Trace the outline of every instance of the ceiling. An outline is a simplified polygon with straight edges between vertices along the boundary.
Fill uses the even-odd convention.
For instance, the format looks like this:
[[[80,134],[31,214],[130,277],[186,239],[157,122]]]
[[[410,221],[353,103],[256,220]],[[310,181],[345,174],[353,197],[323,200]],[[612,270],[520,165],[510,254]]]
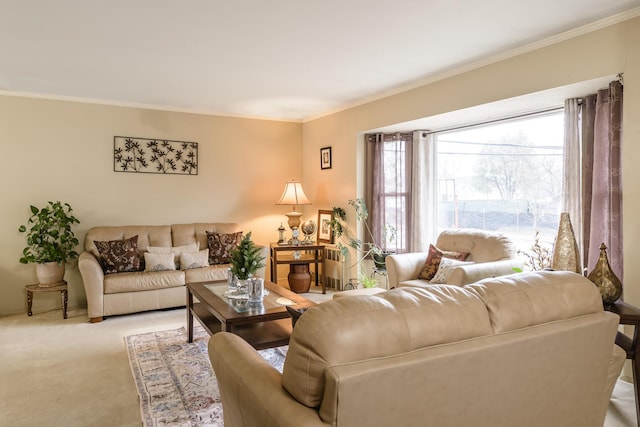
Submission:
[[[474,0],[181,0],[0,0],[0,93],[68,99],[202,113],[299,121],[323,115],[412,87],[487,61],[568,31],[599,21],[602,26],[640,13],[640,0],[489,0],[480,4]]]

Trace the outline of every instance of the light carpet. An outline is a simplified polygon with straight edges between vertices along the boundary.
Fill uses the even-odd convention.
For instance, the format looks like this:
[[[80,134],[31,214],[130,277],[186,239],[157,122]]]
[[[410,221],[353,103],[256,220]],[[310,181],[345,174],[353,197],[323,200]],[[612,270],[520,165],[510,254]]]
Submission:
[[[199,325],[194,325],[194,343],[187,343],[187,334],[185,328],[129,336],[125,337],[132,372],[140,398],[141,412],[144,427],[158,426],[211,427],[223,426],[222,404],[216,379],[209,360],[207,347],[209,336]],[[287,346],[258,352],[276,369],[282,372]]]

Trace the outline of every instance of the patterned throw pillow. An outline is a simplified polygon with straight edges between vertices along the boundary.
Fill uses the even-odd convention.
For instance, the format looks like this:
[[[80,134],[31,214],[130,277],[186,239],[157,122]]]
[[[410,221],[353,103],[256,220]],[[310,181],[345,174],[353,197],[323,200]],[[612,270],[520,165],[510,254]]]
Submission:
[[[145,271],[157,271],[176,270],[176,267],[174,259],[174,254],[170,252],[160,253],[144,252],[145,267]]]
[[[437,272],[442,258],[449,258],[461,261],[465,260],[469,254],[464,252],[444,251],[437,248],[430,243],[427,259],[418,277],[422,279],[431,281]]]
[[[93,241],[100,255],[100,263],[105,274],[110,274],[124,272],[132,272],[141,270],[141,259],[137,244],[138,238],[137,235],[127,239],[110,241]]]
[[[206,231],[209,253],[209,265],[222,264],[226,264],[230,262],[231,258],[231,253],[239,244],[242,238],[242,232],[227,234],[222,234]]]
[[[205,249],[197,252],[184,252],[180,254],[180,268],[184,270],[205,267],[209,265],[208,257],[209,259],[209,253],[208,249]]]
[[[455,268],[465,265],[472,264],[472,262],[459,261],[451,258],[443,257],[440,262],[437,272],[431,280],[430,283],[433,284],[446,284],[449,277]]]

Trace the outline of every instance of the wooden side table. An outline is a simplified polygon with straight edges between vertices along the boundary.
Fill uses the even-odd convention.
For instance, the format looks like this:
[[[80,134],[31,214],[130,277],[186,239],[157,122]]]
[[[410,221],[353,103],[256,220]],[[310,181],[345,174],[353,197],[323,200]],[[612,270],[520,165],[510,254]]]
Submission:
[[[629,337],[618,330],[615,343],[626,351],[626,358],[631,360],[633,377],[636,407],[636,412],[638,424],[640,426],[640,342],[639,338],[640,328],[640,309],[619,299],[613,305],[605,306],[605,310],[619,315],[620,319],[619,323],[623,325],[629,325],[634,326],[633,336]]]
[[[42,286],[39,284],[33,284],[25,286],[27,293],[28,316],[32,316],[32,312],[33,296],[34,293],[53,292],[59,291],[61,293],[63,309],[63,319],[67,319],[68,290],[67,282],[63,280],[62,282],[48,286]]]
[[[309,275],[309,264],[315,264],[315,283],[322,286],[322,293],[326,294],[326,284],[324,280],[320,280],[319,269],[320,264],[324,270],[324,245],[280,245],[276,243],[271,243],[270,247],[271,281],[277,284],[277,266],[280,264],[289,264],[291,272],[295,275]],[[299,252],[299,257],[294,256],[295,252]],[[293,291],[296,286],[292,287],[290,281],[290,287]]]

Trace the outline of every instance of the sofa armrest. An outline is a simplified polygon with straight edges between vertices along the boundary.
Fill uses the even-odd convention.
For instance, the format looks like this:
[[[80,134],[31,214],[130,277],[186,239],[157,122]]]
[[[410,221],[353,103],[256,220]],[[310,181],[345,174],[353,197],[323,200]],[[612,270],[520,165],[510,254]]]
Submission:
[[[85,291],[87,301],[88,315],[91,322],[98,322],[102,320],[104,313],[104,273],[98,261],[92,253],[85,251],[80,254],[78,261],[78,266],[82,279]]]
[[[328,426],[320,420],[317,410],[305,406],[294,399],[282,386],[282,375],[264,359],[244,340],[238,336],[227,332],[221,332],[213,335],[209,341],[208,349],[211,362],[217,378],[223,407],[225,427],[258,426],[273,427]]]
[[[490,262],[469,264],[455,268],[447,280],[447,284],[461,286],[479,281],[486,278],[502,276],[516,273],[515,269],[522,269],[524,264],[520,261],[515,259],[502,260]]]
[[[428,253],[426,252],[415,252],[413,253],[391,254],[386,257],[386,266],[389,284],[389,289],[397,287],[400,282],[416,279],[420,273],[426,261]]]

